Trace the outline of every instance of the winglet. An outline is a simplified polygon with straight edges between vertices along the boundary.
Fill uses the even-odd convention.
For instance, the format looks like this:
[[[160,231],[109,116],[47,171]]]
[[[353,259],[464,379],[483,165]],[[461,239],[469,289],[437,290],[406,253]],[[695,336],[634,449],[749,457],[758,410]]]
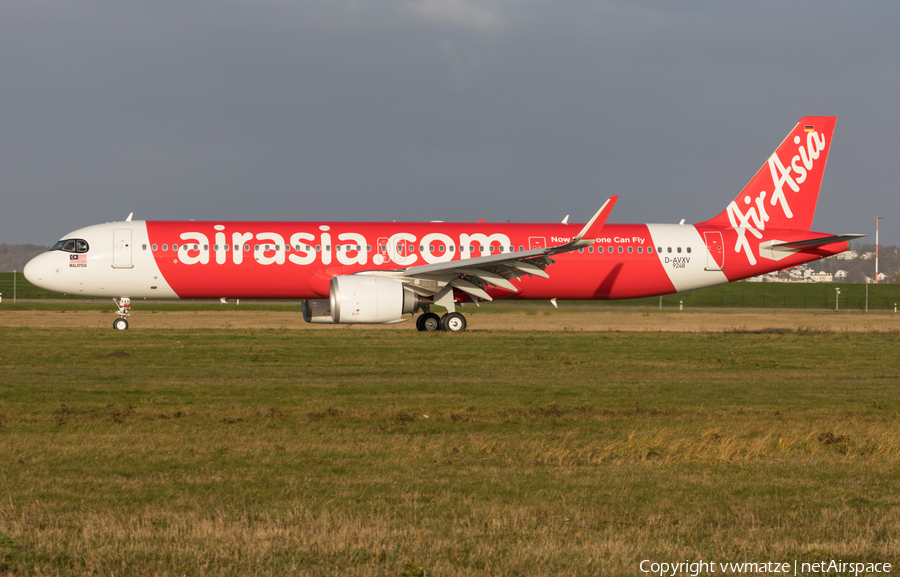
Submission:
[[[608,198],[591,220],[587,223],[581,231],[573,240],[578,241],[585,237],[589,238],[596,238],[603,227],[611,212],[619,196],[615,195]]]

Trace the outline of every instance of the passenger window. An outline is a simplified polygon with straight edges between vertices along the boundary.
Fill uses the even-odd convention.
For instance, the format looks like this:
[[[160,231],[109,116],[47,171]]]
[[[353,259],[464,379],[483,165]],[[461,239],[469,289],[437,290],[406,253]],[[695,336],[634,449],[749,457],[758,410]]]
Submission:
[[[326,251],[330,251],[331,249],[331,245],[325,245],[325,249]]]
[[[178,251],[179,245],[175,244],[172,245],[172,250],[176,252]]]
[[[193,244],[193,250],[199,250],[199,245],[195,244],[194,246]]]
[[[682,251],[681,247],[677,247],[677,253],[679,253],[679,255]]]
[[[420,252],[424,252],[424,245],[420,245],[419,248],[419,250]]]
[[[259,251],[260,249],[260,245],[254,245],[254,249],[255,251]]]
[[[667,251],[668,253],[672,253],[672,247],[667,247]]]
[[[243,247],[244,252],[248,252],[250,249],[250,245],[248,244],[244,244]]]
[[[371,245],[366,245],[366,253],[371,252]]]
[[[618,246],[617,249],[618,253],[623,253],[623,248],[622,246]]]
[[[471,245],[468,247],[468,251],[470,252],[474,252],[474,247],[475,246]]]
[[[315,248],[316,252],[320,252],[321,250],[321,245],[316,245]]]
[[[162,250],[164,251],[168,251],[168,246],[167,244],[163,244],[162,246]]]
[[[603,247],[602,246],[598,246],[597,249],[598,253],[603,253],[604,251]]]
[[[208,245],[203,245],[203,250],[206,251],[208,250]],[[195,245],[195,250],[197,247],[197,245]]]
[[[152,246],[152,251],[157,251],[158,247],[158,245],[154,244]]]
[[[651,253],[653,253],[653,247],[648,247],[647,250],[648,254]]]
[[[433,245],[429,245],[428,250],[429,248],[429,252],[433,252],[435,250]]]
[[[687,253],[691,253],[691,248],[689,247],[686,248]]]
[[[335,248],[336,252],[341,252],[341,250],[342,246],[337,244]]]
[[[584,248],[579,248],[578,251],[579,253],[583,253],[584,252]]]
[[[355,248],[355,250],[359,252],[360,250],[361,252],[361,247],[360,245],[356,245]]]
[[[275,249],[276,251],[280,251],[281,250],[281,246],[279,245],[275,245]]]
[[[223,244],[223,248],[225,252],[228,252],[230,248],[230,245],[226,245],[228,244],[224,245]]]
[[[443,253],[445,251],[445,247],[443,245],[439,245],[438,247],[438,251],[439,253]]]
[[[628,252],[631,253],[633,253],[633,247],[631,246],[628,247]]]
[[[643,247],[640,247],[639,245],[638,249],[637,249],[639,254],[642,254],[643,252]]]
[[[479,248],[479,252],[482,253],[486,252],[485,251],[485,247],[484,246],[480,246]]]
[[[450,245],[448,248],[448,252],[453,253],[455,249],[455,245]]]
[[[518,250],[521,251],[525,250],[524,249],[524,247],[523,246],[519,246]]]
[[[213,247],[214,251],[218,251],[219,250],[219,246],[218,245],[214,245]]]
[[[613,253],[614,251],[614,247],[610,245],[609,247],[608,245],[608,251],[609,253]]]
[[[147,250],[147,246],[146,244],[142,244],[142,250]]]
[[[593,254],[594,250],[593,246],[589,246],[588,248],[588,252]]]

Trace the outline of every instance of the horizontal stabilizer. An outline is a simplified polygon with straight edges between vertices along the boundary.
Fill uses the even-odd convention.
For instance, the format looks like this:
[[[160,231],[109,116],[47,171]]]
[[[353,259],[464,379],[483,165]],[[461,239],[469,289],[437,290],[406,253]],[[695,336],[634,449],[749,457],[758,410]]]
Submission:
[[[775,242],[771,244],[771,250],[794,250],[808,248],[812,248],[844,241],[848,241],[867,236],[863,234],[846,234],[842,235],[834,235],[798,241],[788,242]]]

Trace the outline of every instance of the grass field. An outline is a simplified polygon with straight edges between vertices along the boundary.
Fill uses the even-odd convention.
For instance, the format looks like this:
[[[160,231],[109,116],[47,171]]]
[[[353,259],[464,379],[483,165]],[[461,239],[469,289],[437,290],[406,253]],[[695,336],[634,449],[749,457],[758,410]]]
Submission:
[[[873,310],[892,310],[900,301],[900,285],[885,284],[873,285],[838,283],[773,283],[738,282],[679,294],[666,295],[662,299],[662,306],[668,308],[678,307],[680,303],[687,307],[835,309],[836,287],[841,289],[839,307],[843,309],[862,310],[866,309],[866,294],[868,290],[868,309]],[[16,283],[16,299],[60,299],[76,301],[83,298],[51,292],[32,285],[19,272]],[[594,306],[659,306],[659,297],[611,301],[562,301],[571,304],[589,303]],[[13,273],[0,273],[0,291],[3,295],[5,304],[13,301]],[[280,307],[298,306],[299,300],[292,303],[273,301],[267,306]],[[187,306],[215,306],[219,303],[206,301]],[[514,301],[528,307],[528,301]],[[141,300],[135,299],[135,304],[140,304]]]
[[[640,560],[786,561],[832,559],[900,563],[900,397],[896,367],[900,366],[900,336],[897,332],[655,333],[481,332],[421,335],[412,331],[144,330],[0,328],[0,571],[15,574],[310,575],[637,575]]]

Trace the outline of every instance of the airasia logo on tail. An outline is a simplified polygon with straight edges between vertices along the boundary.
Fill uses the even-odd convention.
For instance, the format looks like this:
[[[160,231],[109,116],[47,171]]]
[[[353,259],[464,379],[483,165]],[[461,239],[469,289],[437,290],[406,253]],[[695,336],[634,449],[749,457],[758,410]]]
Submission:
[[[788,186],[795,193],[800,191],[800,184],[805,182],[810,171],[826,145],[825,135],[811,130],[807,135],[805,146],[801,144],[801,135],[794,136],[793,141],[798,147],[797,152],[787,165],[783,164],[776,150],[767,161],[773,185],[771,196],[763,189],[754,200],[750,195],[744,196],[743,201],[747,210],[743,213],[736,200],[731,202],[726,211],[731,225],[737,233],[735,252],[745,252],[750,265],[756,265],[757,261],[747,238],[748,232],[758,239],[762,239],[766,223],[771,219],[766,204],[767,196],[769,206],[782,209],[785,219],[793,219],[793,213],[785,196],[784,187]]]

